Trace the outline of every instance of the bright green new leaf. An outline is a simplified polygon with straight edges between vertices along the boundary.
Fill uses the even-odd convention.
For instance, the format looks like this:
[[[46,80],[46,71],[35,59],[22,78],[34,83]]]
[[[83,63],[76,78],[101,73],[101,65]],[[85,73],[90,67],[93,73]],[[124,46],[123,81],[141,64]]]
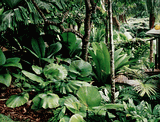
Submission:
[[[18,95],[13,95],[8,99],[6,103],[7,107],[9,107],[13,108],[18,107],[22,105],[23,105],[28,102],[29,98],[29,94],[27,93],[22,93]]]
[[[77,114],[73,115],[72,115],[69,122],[85,122],[85,121],[81,115]]]
[[[65,116],[61,119],[60,120],[59,122],[69,122],[70,118],[71,117]]]
[[[37,74],[41,74],[42,72],[42,67],[36,66],[37,65],[32,65],[32,67],[33,71]]]
[[[65,79],[68,73],[66,69],[66,68],[61,65],[56,64],[52,63],[46,66],[45,67],[43,71],[44,71],[44,76],[45,74],[46,78],[48,78],[52,80],[54,79],[58,80],[62,80]]]
[[[1,65],[5,64],[6,60],[6,58],[2,50],[0,48],[0,65]]]
[[[82,60],[75,60],[77,61],[73,61],[69,67],[69,71],[82,76],[83,77],[90,75],[92,71],[92,67],[89,63]]]
[[[0,74],[0,83],[1,83],[7,86],[8,88],[10,86],[12,77],[11,76],[8,72],[7,74]]]
[[[82,101],[83,104],[89,108],[96,107],[94,106],[99,106],[101,102],[101,96],[99,92],[95,87],[91,86],[84,86],[80,88],[77,93],[78,98]]]

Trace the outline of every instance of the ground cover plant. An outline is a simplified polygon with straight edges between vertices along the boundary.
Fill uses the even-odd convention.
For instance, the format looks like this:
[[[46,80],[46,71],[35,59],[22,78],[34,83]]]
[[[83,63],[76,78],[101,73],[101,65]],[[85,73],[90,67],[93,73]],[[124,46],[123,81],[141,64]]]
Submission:
[[[110,0],[106,1],[102,0],[71,0],[2,0],[0,3],[0,90],[0,121],[16,122],[40,122],[38,121],[47,122],[126,122],[130,121],[145,122],[156,122],[160,121],[159,106],[159,82],[160,76],[156,75],[150,76],[146,74],[144,68],[153,71],[155,67],[154,62],[149,62],[149,51],[152,47],[152,41],[148,42],[150,38],[146,36],[145,32],[154,27],[154,22],[158,22],[159,12],[159,7],[160,2],[153,0],[150,1],[146,0],[137,1],[133,0],[128,1],[120,0]],[[153,52],[157,52],[153,47]]]

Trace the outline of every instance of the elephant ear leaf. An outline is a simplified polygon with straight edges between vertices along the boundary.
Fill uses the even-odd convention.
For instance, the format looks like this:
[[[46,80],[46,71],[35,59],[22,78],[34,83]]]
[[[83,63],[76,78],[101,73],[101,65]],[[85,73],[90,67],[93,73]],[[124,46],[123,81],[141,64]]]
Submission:
[[[22,105],[23,105],[28,102],[29,98],[29,94],[27,93],[22,93],[18,95],[13,95],[8,99],[6,103],[7,105],[7,107],[9,107],[13,108],[18,107]]]
[[[4,64],[5,64],[6,60],[6,58],[2,50],[0,48],[0,66]]]

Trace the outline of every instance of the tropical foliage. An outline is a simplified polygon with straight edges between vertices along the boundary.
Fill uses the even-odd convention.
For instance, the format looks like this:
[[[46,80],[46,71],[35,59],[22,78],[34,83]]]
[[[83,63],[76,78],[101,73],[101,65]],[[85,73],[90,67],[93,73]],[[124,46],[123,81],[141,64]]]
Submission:
[[[52,112],[55,115],[44,121],[55,122],[92,122],[96,121],[105,122],[132,121],[157,122],[160,120],[158,99],[160,99],[159,94],[159,82],[160,76],[156,75],[150,76],[145,73],[145,69],[149,69],[150,72],[154,71],[155,63],[148,63],[150,43],[146,42],[148,38],[145,33],[149,30],[149,21],[143,17],[151,17],[150,14],[157,13],[156,21],[159,16],[159,11],[158,7],[160,3],[155,0],[151,0],[148,4],[148,0],[128,0],[130,1],[122,0],[84,0],[30,0],[2,0],[0,3],[0,76],[0,85],[4,89],[13,87],[21,92],[10,96],[5,101],[6,106],[10,108],[15,108],[27,105],[36,112],[37,111],[44,110]],[[7,116],[0,114],[0,120],[5,121],[13,121]],[[141,17],[146,21],[135,23],[136,17]],[[126,77],[125,82],[124,79],[116,80],[120,77]]]

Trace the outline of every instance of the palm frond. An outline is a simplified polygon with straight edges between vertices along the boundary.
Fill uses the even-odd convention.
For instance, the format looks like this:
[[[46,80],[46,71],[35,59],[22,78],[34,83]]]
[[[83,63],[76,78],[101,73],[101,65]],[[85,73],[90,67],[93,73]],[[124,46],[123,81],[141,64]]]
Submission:
[[[134,90],[136,90],[142,98],[146,93],[148,97],[151,97],[151,95],[155,95],[156,93],[157,88],[156,85],[149,83],[144,83],[142,82],[137,80],[138,85],[135,86]]]

